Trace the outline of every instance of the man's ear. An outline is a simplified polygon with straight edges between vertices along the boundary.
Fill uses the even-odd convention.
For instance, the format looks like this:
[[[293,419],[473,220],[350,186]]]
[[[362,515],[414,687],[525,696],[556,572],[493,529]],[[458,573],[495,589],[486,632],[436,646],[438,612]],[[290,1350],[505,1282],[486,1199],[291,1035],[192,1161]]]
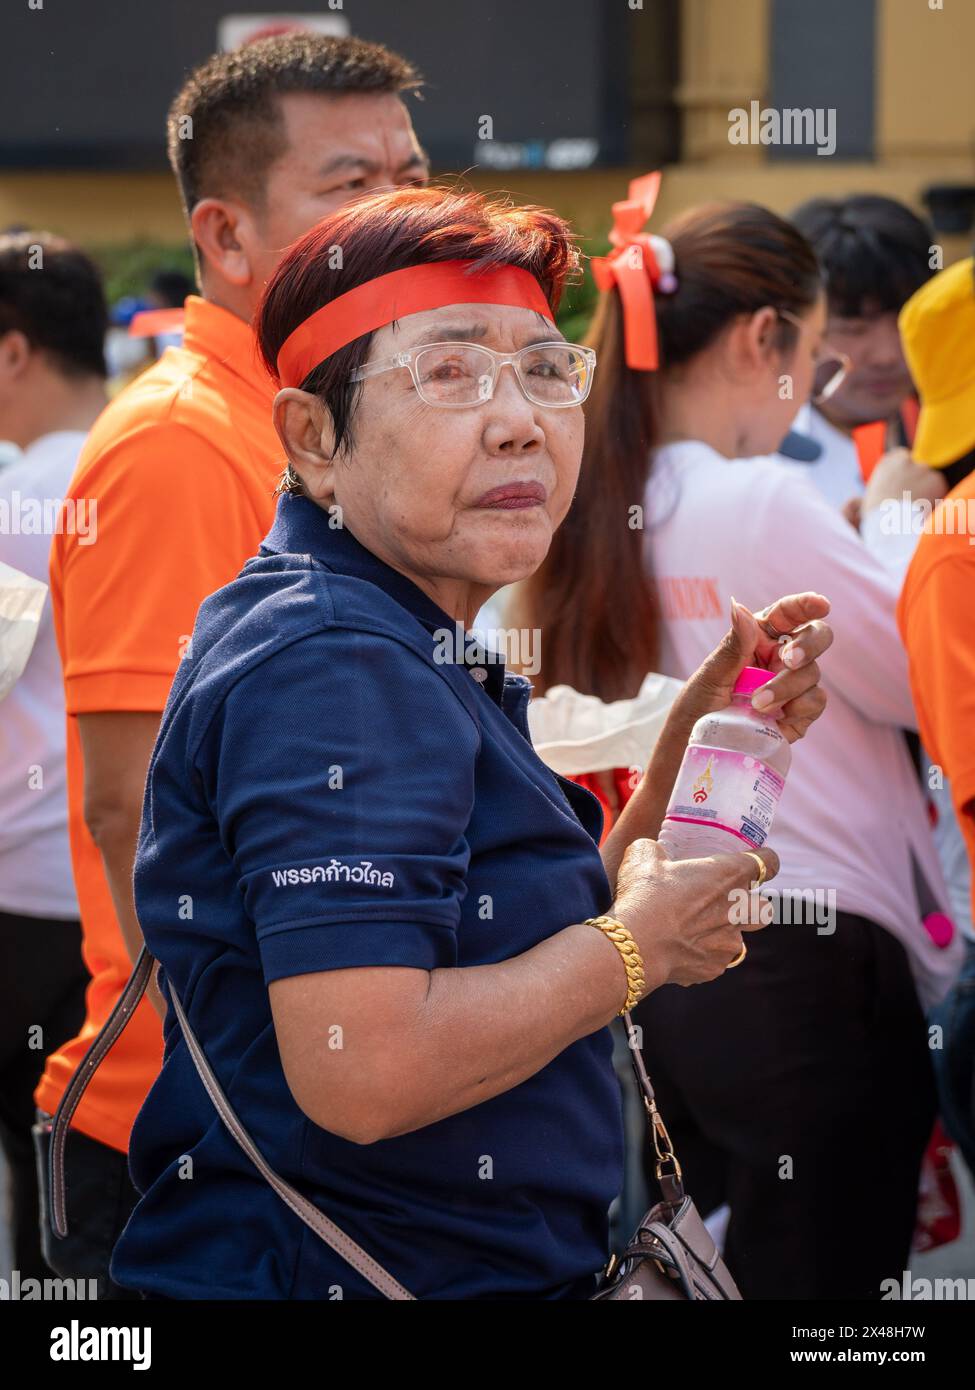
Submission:
[[[205,266],[210,265],[226,282],[239,287],[246,287],[252,283],[253,269],[246,249],[250,219],[246,210],[238,204],[214,198],[206,198],[197,203],[190,216],[190,224],[194,241],[199,248]]]
[[[22,376],[29,366],[32,353],[30,342],[24,333],[16,328],[0,336],[0,374],[12,381]]]
[[[318,396],[294,387],[287,387],[280,390],[275,398],[273,409],[273,420],[276,431],[293,469],[301,479],[310,496],[317,499],[331,493],[334,463],[335,433],[332,416]]]

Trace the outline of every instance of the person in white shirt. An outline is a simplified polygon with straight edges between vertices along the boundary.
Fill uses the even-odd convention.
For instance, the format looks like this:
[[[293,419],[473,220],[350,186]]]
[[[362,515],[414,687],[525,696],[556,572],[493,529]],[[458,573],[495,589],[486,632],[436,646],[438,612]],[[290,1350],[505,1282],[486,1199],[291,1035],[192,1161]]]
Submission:
[[[31,1131],[34,1116],[33,1094],[47,1054],[82,1025],[88,974],[82,958],[80,926],[68,845],[63,684],[50,608],[46,602],[26,669],[0,705],[0,1137],[10,1173],[13,1255],[22,1278],[50,1276],[41,1254],[37,1183]],[[98,270],[84,253],[48,233],[20,233],[0,237],[0,435],[18,444],[23,453],[0,472],[0,562],[46,584],[53,529],[87,431],[105,404],[104,336],[108,319]],[[78,508],[71,520],[92,544],[97,538],[97,517]]]
[[[905,643],[920,728],[928,742],[920,762],[936,813],[935,836],[952,895],[953,915],[966,941],[966,958],[958,979],[932,1022],[941,1027],[940,1045],[931,1050],[938,1078],[943,1123],[975,1175],[975,930],[972,925],[972,871],[975,866],[975,795],[969,770],[973,762],[972,714],[975,698],[972,587],[975,582],[975,552],[972,548],[975,478],[975,259],[968,257],[940,273],[910,299],[898,318],[904,350],[918,388],[921,410],[911,456],[901,449],[888,454],[875,468],[864,497],[861,533],[903,585],[898,610],[899,627]]]
[[[795,460],[782,445],[776,457],[797,475],[814,486],[828,504],[838,512],[849,515],[853,502],[858,504],[864,490],[864,482],[856,445],[852,436],[831,423],[821,411],[806,403],[798,411],[792,423],[790,438],[797,434],[812,444],[817,456],[808,460]]]
[[[908,422],[915,389],[900,341],[897,318],[902,306],[934,273],[930,258],[935,238],[932,229],[908,207],[893,199],[875,194],[856,194],[841,199],[813,198],[796,209],[790,218],[811,244],[824,274],[827,299],[826,340],[849,358],[852,370],[827,400],[802,405],[792,427],[820,447],[818,458],[805,464],[787,461],[790,468],[808,478],[832,506],[855,521],[864,488],[864,476],[854,430],[877,421],[887,422],[886,448],[909,443]]]
[[[917,884],[945,905],[946,892],[902,730],[915,724],[905,659],[893,616],[898,587],[813,485],[770,457],[814,385],[828,394],[840,382],[841,358],[825,340],[826,304],[816,258],[801,232],[755,204],[727,204],[687,212],[659,239],[631,233],[608,259],[620,272],[604,293],[588,342],[598,351],[583,467],[574,507],[540,570],[518,595],[520,622],[541,628],[541,692],[560,681],[605,699],[632,696],[649,669],[685,678],[726,632],[732,595],[748,608],[770,592],[819,591],[830,600],[835,640],[822,680],[829,699],[819,738],[797,748],[770,838],[782,861],[775,899],[778,925],[761,935],[740,969],[692,990],[666,989],[637,1007],[647,1062],[690,1190],[703,1213],[730,1202],[725,1258],[745,1298],[881,1298],[883,1279],[901,1276],[912,1241],[920,1165],[936,1111],[924,1011],[946,994],[961,958],[957,939],[940,949],[923,926]],[[641,353],[634,262],[650,284],[659,371]],[[836,1213],[853,1213],[837,1246]],[[574,657],[566,632],[586,647]],[[659,270],[667,261],[675,267],[669,284]],[[598,673],[587,685],[585,662]]]

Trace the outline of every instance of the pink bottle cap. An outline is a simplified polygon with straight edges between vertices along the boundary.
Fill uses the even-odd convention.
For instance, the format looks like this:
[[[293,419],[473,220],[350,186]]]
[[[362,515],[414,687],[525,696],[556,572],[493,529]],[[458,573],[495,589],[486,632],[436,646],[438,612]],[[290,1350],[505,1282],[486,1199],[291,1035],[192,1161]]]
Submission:
[[[945,913],[933,912],[926,915],[923,920],[923,924],[934,944],[938,947],[944,949],[951,943],[954,935],[954,923]]]
[[[732,694],[752,695],[759,688],[773,679],[775,673],[763,668],[745,667],[735,682]]]

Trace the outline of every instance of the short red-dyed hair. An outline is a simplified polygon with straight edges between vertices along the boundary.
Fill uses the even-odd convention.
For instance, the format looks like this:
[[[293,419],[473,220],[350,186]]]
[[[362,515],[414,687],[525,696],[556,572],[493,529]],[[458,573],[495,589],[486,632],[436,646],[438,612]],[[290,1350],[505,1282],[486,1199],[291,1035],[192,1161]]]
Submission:
[[[500,265],[514,265],[534,275],[555,315],[567,278],[578,269],[578,253],[568,223],[550,210],[534,206],[516,206],[504,197],[431,185],[379,193],[346,204],[312,228],[287,251],[268,284],[257,311],[255,326],[263,359],[273,376],[280,349],[293,330],[319,308],[360,284],[405,267],[449,260],[470,260],[483,270]],[[329,356],[311,372],[301,386],[322,398],[334,421],[336,454],[352,446],[351,424],[362,383],[349,383],[349,374],[367,360],[373,335],[370,331]],[[341,248],[341,268],[335,267],[335,248]]]

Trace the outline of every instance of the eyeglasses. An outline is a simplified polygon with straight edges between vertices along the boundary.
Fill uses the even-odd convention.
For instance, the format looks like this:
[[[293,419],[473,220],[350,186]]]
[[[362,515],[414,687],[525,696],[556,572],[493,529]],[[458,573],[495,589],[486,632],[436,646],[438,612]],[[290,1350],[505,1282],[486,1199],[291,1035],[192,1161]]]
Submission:
[[[444,408],[460,408],[480,405],[493,397],[500,369],[510,363],[523,393],[531,403],[550,408],[561,408],[579,405],[587,398],[592,384],[596,355],[593,349],[559,341],[531,345],[513,353],[499,353],[487,347],[465,342],[434,343],[359,367],[350,374],[349,381],[356,381],[399,368],[408,368],[419,397],[429,405]]]
[[[847,354],[822,342],[814,356],[814,376],[811,400],[815,403],[822,403],[832,397],[852,370],[852,360]],[[802,328],[802,321],[788,310],[776,310],[778,316],[788,321],[797,327]]]

